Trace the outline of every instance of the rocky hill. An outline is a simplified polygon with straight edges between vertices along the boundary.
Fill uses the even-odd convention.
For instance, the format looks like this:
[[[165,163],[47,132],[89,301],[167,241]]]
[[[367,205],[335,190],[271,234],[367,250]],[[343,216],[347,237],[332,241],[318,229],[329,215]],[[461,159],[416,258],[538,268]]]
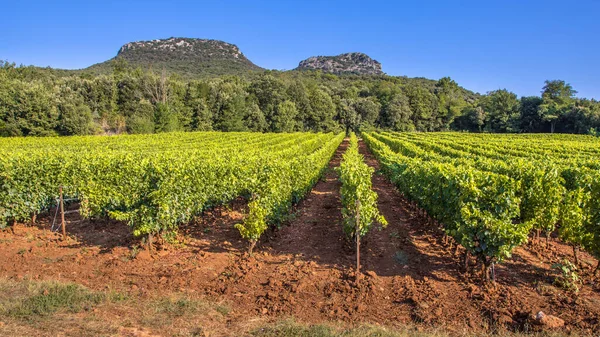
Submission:
[[[300,62],[296,70],[321,70],[325,72],[339,74],[347,73],[358,74],[378,75],[383,73],[380,63],[363,53],[353,52],[355,53],[347,53],[334,56],[317,56],[311,57]]]
[[[177,73],[184,77],[195,77],[214,76],[243,73],[263,70],[246,58],[236,45],[217,40],[172,37],[172,38],[127,43],[120,48],[115,58],[92,66],[86,69],[95,72],[104,72],[112,67],[112,61],[116,59],[122,59],[135,67],[139,66],[145,69],[153,69],[157,71],[164,69],[170,73]]]

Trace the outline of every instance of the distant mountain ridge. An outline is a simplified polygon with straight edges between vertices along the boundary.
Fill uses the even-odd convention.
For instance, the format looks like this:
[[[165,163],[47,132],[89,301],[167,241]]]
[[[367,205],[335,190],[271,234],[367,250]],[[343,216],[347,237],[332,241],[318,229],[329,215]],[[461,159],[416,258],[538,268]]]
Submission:
[[[365,75],[379,75],[384,74],[382,70],[381,63],[375,60],[363,53],[354,52],[352,53],[346,53],[335,56],[314,56],[300,62],[296,70],[321,70],[328,73],[341,74],[347,73]]]
[[[185,77],[199,77],[229,75],[264,70],[247,59],[237,46],[229,43],[217,40],[175,37],[165,39],[159,39],[147,41],[139,41],[127,43],[120,48],[115,58],[92,66],[86,69],[95,72],[104,72],[112,68],[112,61],[120,59],[127,61],[132,66],[153,69],[157,71],[164,69],[170,73],[177,73]]]

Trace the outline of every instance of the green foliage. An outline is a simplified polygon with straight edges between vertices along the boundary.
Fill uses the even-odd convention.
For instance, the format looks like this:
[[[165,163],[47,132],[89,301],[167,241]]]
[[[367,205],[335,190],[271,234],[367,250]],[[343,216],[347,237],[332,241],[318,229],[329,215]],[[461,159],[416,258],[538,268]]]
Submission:
[[[88,310],[106,300],[106,296],[101,293],[95,293],[78,285],[72,284],[60,284],[48,283],[43,285],[32,294],[24,298],[19,298],[11,303],[4,304],[0,302],[0,313],[4,316],[26,319],[30,319],[34,317],[44,316],[52,314],[60,310],[76,313],[87,309]]]
[[[162,132],[171,132],[176,131],[180,128],[179,123],[177,116],[167,104],[159,103],[156,106],[155,115],[154,113],[155,123],[155,132],[159,133]]]
[[[79,137],[28,139],[24,138],[6,139],[0,143],[0,227],[15,221],[25,221],[55,205],[59,186],[64,185],[66,194],[80,200],[82,215],[86,217],[106,217],[128,222],[135,236],[174,232],[179,224],[188,222],[208,208],[228,203],[239,196],[252,195],[249,214],[243,226],[238,226],[242,235],[252,241],[256,241],[269,224],[278,223],[287,216],[290,206],[304,196],[318,179],[344,135],[299,133],[292,134],[225,133],[208,132],[204,133],[170,133],[159,135],[104,137]]]
[[[369,230],[375,221],[379,222],[383,227],[387,226],[387,221],[379,212],[377,205],[377,193],[372,190],[372,176],[374,169],[370,167],[365,163],[362,155],[360,155],[358,148],[358,140],[355,133],[351,133],[350,138],[350,145],[344,154],[339,168],[338,169],[341,183],[342,209],[342,213],[344,221],[343,226],[344,231],[349,238],[353,238],[357,235],[364,236]],[[357,227],[357,215],[361,219]],[[356,232],[358,226],[358,234]]]
[[[562,263],[556,263],[552,265],[552,268],[558,271],[559,275],[554,279],[554,284],[564,289],[577,293],[579,292],[579,288],[578,284],[580,284],[581,280],[577,272],[577,267],[569,261],[565,259]]]
[[[428,134],[424,133],[368,133],[364,137],[379,156],[392,179],[397,179],[401,191],[419,203],[433,216],[445,225],[448,232],[474,253],[501,244],[487,253],[495,260],[508,256],[512,247],[526,241],[529,229],[544,230],[548,236],[555,230],[556,223],[560,223],[559,234],[563,240],[577,247],[581,247],[597,257],[600,252],[600,236],[598,227],[600,204],[600,191],[597,140],[588,136],[500,135],[484,135],[449,133]],[[447,193],[439,190],[439,186],[450,186],[458,192]],[[472,241],[472,237],[496,242],[483,244]],[[501,212],[490,219],[485,216],[486,212]],[[459,212],[455,207],[461,203],[469,207]],[[475,205],[480,210],[470,207],[469,200],[479,200]],[[472,228],[486,228],[474,236]],[[512,212],[516,202],[518,213]],[[471,216],[475,216],[476,222],[472,222]],[[497,237],[485,237],[491,233]],[[527,143],[527,150],[522,149]]]
[[[463,165],[458,166],[408,157],[395,153],[385,144],[368,134],[363,134],[363,138],[380,161],[386,173],[403,194],[416,202],[432,216],[445,225],[445,230],[471,253],[479,258],[487,267],[493,262],[501,262],[504,258],[509,257],[512,249],[526,241],[530,226],[526,224],[515,225],[512,220],[518,216],[520,200],[517,196],[519,183],[505,176],[489,173],[485,173]]]
[[[243,223],[235,225],[242,236],[252,242],[256,242],[271,223],[276,224],[281,222],[287,215],[291,206],[300,200],[320,178],[333,154],[343,139],[345,134],[332,135],[323,136],[328,140],[323,144],[319,143],[325,139],[315,139],[304,144],[297,148],[288,148],[286,152],[290,151],[288,156],[294,155],[294,159],[287,157],[273,157],[269,162],[265,162],[256,168],[259,173],[255,178],[254,183],[248,190],[254,198],[249,204],[249,214]],[[304,157],[300,154],[304,152]]]
[[[273,128],[275,132],[293,132],[296,128],[296,117],[298,113],[295,103],[289,101],[285,101],[278,104],[275,112],[273,118]]]
[[[243,55],[236,46],[222,41],[172,37],[168,39],[134,42],[123,46],[116,57],[107,61],[92,66],[80,72],[95,74],[105,74],[113,72],[124,72],[129,67],[139,67],[146,69],[164,70],[169,74],[177,74],[187,79],[228,75],[247,74],[262,70]]]
[[[544,123],[543,116],[541,115],[540,106],[543,101],[540,97],[532,96],[527,97],[521,97],[520,102],[520,127],[521,131],[526,132],[542,132]]]
[[[575,92],[567,85],[546,85],[543,97],[527,97],[517,100],[516,95],[506,90],[497,90],[482,96],[461,88],[455,81],[446,77],[436,81],[419,78],[394,77],[383,75],[324,74],[319,71],[239,71],[232,68],[233,74],[187,76],[175,68],[142,66],[134,69],[121,55],[106,70],[98,73],[61,71],[31,67],[17,67],[3,62],[0,66],[0,136],[80,135],[91,134],[148,133],[172,131],[249,131],[270,132],[311,131],[315,132],[362,131],[381,129],[393,131],[442,131],[451,129],[478,132],[535,132],[552,131],[572,133],[587,133],[592,128],[600,128],[600,105],[597,101],[567,97]],[[219,49],[217,44],[206,43],[229,56],[231,45]],[[135,48],[122,53],[140,53],[139,58],[145,53]],[[199,67],[198,72],[212,69]]]
[[[543,120],[551,123],[551,132],[553,133],[555,129],[555,126],[560,117],[566,113],[573,102],[574,97],[577,92],[568,84],[560,80],[554,80],[552,81],[546,81],[542,94],[542,102],[540,106],[540,110]]]
[[[517,132],[519,127],[519,119],[520,115],[519,108],[519,101],[517,98],[516,94],[510,92],[505,89],[490,92],[487,96],[483,97],[480,102],[480,105],[486,113],[486,128],[492,132]]]

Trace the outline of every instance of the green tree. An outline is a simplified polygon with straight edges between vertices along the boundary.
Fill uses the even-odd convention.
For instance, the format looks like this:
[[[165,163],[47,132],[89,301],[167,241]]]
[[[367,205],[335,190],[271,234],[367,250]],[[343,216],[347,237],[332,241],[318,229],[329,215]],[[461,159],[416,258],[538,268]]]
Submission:
[[[84,104],[84,100],[82,96],[72,91],[71,88],[63,87],[61,90],[58,106],[58,132],[62,135],[87,135],[95,133],[96,129],[94,124],[91,110],[88,106]]]
[[[214,129],[222,131],[246,131],[247,129],[244,123],[244,118],[247,110],[246,105],[246,101],[247,93],[240,78],[234,77],[228,77],[223,79],[219,79],[211,83],[209,97],[209,106],[213,114],[213,125]]]
[[[333,118],[336,113],[336,108],[330,95],[320,88],[315,88],[310,91],[309,97],[311,104],[311,109],[312,113],[307,122],[311,129],[315,131],[331,131],[340,127],[334,122]]]
[[[562,115],[568,112],[569,109],[574,100],[575,94],[578,92],[573,89],[571,85],[561,80],[554,80],[550,81],[546,80],[542,93],[542,98],[543,102],[540,106],[540,110],[543,120],[550,123],[551,127],[551,133],[554,133],[556,124]]]
[[[454,123],[455,129],[460,130],[466,130],[474,132],[481,132],[484,125],[487,117],[485,112],[481,106],[468,106],[463,109],[462,115],[455,119]]]
[[[355,103],[350,99],[340,99],[336,106],[338,111],[337,116],[338,121],[342,124],[347,134],[348,134],[352,131],[356,131],[361,121],[361,116],[357,112],[355,108]]]
[[[408,97],[401,92],[398,92],[391,97],[386,106],[383,107],[382,110],[380,126],[391,129],[395,131],[414,131],[415,129],[414,125],[412,122],[412,112]]]
[[[177,116],[171,109],[169,105],[164,103],[157,103],[156,105],[154,117],[155,132],[157,133],[177,131],[179,127],[179,122]]]
[[[486,129],[492,132],[517,132],[518,130],[520,112],[519,109],[519,101],[515,94],[505,89],[490,92],[480,100],[479,104],[483,109],[487,115],[486,124]]]
[[[375,98],[369,97],[367,98],[359,98],[354,104],[354,109],[360,118],[359,130],[366,130],[374,127],[377,120],[379,116],[381,108],[381,104]]]
[[[130,111],[130,115],[126,118],[126,127],[128,132],[134,134],[140,134],[155,133],[155,108],[148,100],[142,99],[136,107],[134,111]]]
[[[438,124],[442,130],[447,130],[453,122],[456,117],[460,116],[467,104],[462,97],[458,84],[449,77],[444,77],[437,82],[435,91],[438,99],[438,107],[437,112]]]
[[[312,114],[311,106],[309,97],[307,89],[303,82],[299,80],[295,80],[288,88],[286,92],[288,98],[295,104],[298,111],[296,118],[296,127],[298,131],[309,131],[310,127],[307,122]]]
[[[437,105],[438,105],[436,96],[430,91],[420,86],[406,87],[406,94],[409,100],[409,105],[412,112],[411,118],[414,126],[417,131],[435,131],[437,128],[434,122],[437,112]]]
[[[250,131],[259,132],[263,132],[268,129],[268,124],[263,113],[255,102],[251,102],[246,104],[246,112],[243,121],[244,127]]]
[[[543,116],[541,115],[540,106],[542,103],[542,98],[535,96],[531,96],[527,97],[522,97],[520,101],[520,127],[521,131],[526,132],[542,132],[543,124]]]
[[[258,106],[266,117],[267,121],[271,123],[270,128],[271,132],[275,130],[274,120],[274,116],[277,112],[278,105],[286,99],[286,88],[283,82],[269,74],[261,76],[250,84],[248,88],[248,93],[256,98]]]
[[[296,120],[295,120],[298,113],[296,106],[293,102],[287,100],[278,104],[275,112],[273,117],[272,130],[276,132],[292,132],[295,130]]]

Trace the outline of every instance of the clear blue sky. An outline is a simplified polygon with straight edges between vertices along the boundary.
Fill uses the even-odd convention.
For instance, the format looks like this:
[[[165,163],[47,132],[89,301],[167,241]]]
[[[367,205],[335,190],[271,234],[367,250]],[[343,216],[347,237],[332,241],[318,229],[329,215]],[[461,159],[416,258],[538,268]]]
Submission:
[[[551,0],[457,1],[430,0],[412,1],[285,1],[100,1],[12,1],[1,3],[0,38],[0,59],[27,65],[49,66],[63,68],[81,68],[109,59],[115,55],[120,46],[128,42],[176,36],[219,39],[238,45],[244,54],[257,65],[273,69],[293,69],[302,59],[315,55],[332,55],[354,51],[364,52],[382,63],[384,71],[389,74],[438,79],[448,75],[466,88],[483,93],[504,87],[520,95],[538,95],[545,79],[562,79],[572,84],[581,97],[600,99],[600,0],[558,1]]]

